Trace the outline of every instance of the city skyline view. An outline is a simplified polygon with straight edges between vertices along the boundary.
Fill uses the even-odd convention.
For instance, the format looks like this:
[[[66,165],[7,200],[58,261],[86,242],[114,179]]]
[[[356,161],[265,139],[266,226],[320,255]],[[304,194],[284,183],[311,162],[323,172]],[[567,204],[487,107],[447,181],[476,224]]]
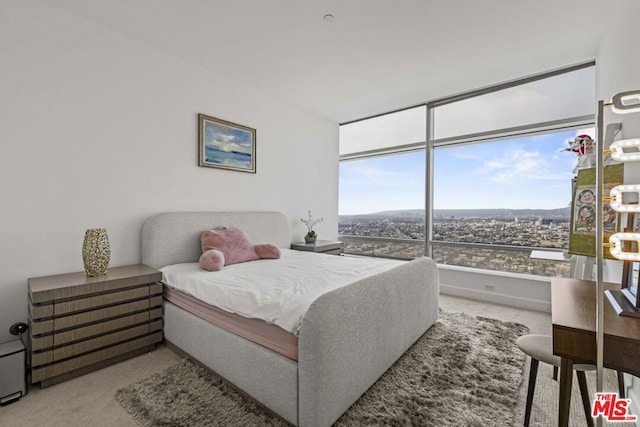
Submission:
[[[584,134],[594,137],[594,128],[552,133],[434,150],[434,209],[554,209],[567,207],[571,199],[571,181],[577,160],[576,154],[565,150],[576,135]],[[425,185],[425,151],[412,152],[340,162],[339,215],[364,214],[392,210],[424,209]]]
[[[437,263],[489,270],[547,276],[569,277],[570,269],[568,249],[571,221],[572,181],[576,174],[577,154],[569,150],[578,135],[586,134],[595,140],[595,129],[582,123],[595,114],[594,92],[588,89],[595,85],[595,68],[587,67],[482,93],[416,106],[340,125],[340,143],[339,184],[338,232],[346,253],[400,259],[411,259],[429,254]],[[429,163],[433,169],[426,172],[426,155],[424,147],[429,131],[435,145]],[[551,123],[567,128],[539,132]],[[426,210],[433,211],[433,220],[425,223]],[[425,197],[432,197],[432,202],[426,207]]]
[[[569,234],[569,208],[554,210],[509,211],[491,210],[470,210],[468,216],[458,216],[465,211],[446,210],[434,219],[433,226],[432,257],[437,263],[501,271],[549,276],[568,277],[570,267],[565,252],[568,246]],[[345,244],[344,253],[402,259],[411,259],[425,255],[425,230],[424,217],[419,210],[404,211],[388,211],[378,215],[344,215],[339,218],[339,239]],[[551,257],[534,255],[532,249],[559,251]]]

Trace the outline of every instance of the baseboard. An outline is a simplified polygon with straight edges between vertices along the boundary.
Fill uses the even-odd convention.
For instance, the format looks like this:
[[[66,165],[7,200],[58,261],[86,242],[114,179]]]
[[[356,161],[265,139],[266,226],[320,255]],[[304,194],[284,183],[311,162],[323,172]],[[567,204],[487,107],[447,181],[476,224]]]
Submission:
[[[490,302],[521,308],[532,310],[547,312],[551,312],[551,305],[549,301],[526,298],[495,292],[491,292],[444,284],[440,283],[440,292],[444,294],[456,296],[483,301]]]

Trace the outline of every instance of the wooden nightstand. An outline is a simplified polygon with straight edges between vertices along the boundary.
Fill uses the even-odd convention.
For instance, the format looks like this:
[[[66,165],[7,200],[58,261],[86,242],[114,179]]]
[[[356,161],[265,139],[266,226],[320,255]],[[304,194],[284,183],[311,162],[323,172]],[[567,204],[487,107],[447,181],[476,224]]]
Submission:
[[[112,268],[103,276],[89,277],[83,272],[28,279],[29,313],[29,357],[31,368],[31,383],[39,383],[43,388],[121,361],[154,349],[157,343],[162,342],[162,295],[161,272],[143,264]]]
[[[318,240],[316,243],[312,243],[298,242],[292,244],[291,249],[303,251],[307,251],[319,253],[324,253],[328,254],[341,255],[343,251],[343,243],[339,241]]]

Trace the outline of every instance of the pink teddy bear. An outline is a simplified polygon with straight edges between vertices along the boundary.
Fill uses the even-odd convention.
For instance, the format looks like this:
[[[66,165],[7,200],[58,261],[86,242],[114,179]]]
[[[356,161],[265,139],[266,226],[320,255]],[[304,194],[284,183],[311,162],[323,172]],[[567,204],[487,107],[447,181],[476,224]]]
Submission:
[[[280,258],[280,250],[275,246],[271,244],[252,244],[241,230],[237,228],[218,227],[211,230],[204,231],[201,235],[201,243],[203,253],[199,259],[199,263],[202,268],[209,271],[219,271],[224,266],[249,261],[261,259],[275,259]]]

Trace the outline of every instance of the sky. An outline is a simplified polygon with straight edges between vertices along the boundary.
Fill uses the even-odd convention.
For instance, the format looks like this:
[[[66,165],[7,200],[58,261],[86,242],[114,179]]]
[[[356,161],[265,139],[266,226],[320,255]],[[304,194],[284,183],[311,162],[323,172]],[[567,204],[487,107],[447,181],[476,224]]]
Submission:
[[[594,136],[594,129],[582,129],[492,142],[436,149],[434,155],[434,209],[470,209],[493,208],[532,209],[555,209],[569,206],[571,198],[571,181],[578,156],[571,151],[563,151],[577,135],[586,133]],[[339,214],[343,215],[403,209],[423,209],[425,197],[425,155],[423,151],[340,162]]]
[[[577,161],[577,154],[564,150],[577,135],[588,134],[594,139],[594,129],[576,129],[512,139],[434,149],[434,209],[477,209],[500,208],[525,209],[555,209],[569,206],[571,198],[571,181]],[[564,119],[593,116],[595,112],[595,66],[557,75],[433,107],[434,139],[443,139]],[[425,151],[400,154],[344,161],[340,162],[339,189],[339,213],[343,215],[405,209],[425,209]],[[426,106],[423,105],[343,125],[340,129],[340,155],[424,142],[426,138]]]

